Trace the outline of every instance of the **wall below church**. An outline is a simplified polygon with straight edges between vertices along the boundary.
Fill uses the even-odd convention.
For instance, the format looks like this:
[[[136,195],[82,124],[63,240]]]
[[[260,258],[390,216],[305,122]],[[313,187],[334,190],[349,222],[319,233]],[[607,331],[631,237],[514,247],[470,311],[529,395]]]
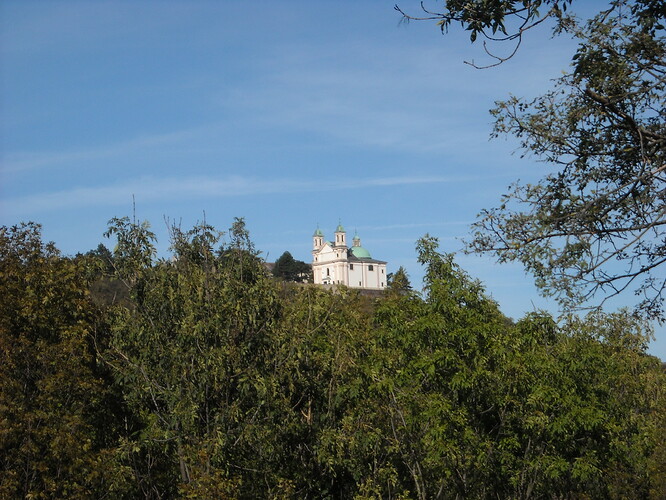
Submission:
[[[349,264],[349,286],[354,287],[374,289],[383,289],[386,285],[386,265],[382,263],[372,263],[355,261],[355,262]]]
[[[313,263],[313,280],[315,284],[340,284],[355,288],[375,289],[380,290],[386,288],[386,264],[382,263],[357,261],[351,262],[338,260],[333,262]]]

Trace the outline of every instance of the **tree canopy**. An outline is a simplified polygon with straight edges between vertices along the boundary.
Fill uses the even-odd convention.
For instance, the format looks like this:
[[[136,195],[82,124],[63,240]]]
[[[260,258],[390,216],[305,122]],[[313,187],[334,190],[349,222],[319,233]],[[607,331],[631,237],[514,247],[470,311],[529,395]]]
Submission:
[[[406,293],[411,292],[412,288],[407,271],[402,265],[393,273],[389,273],[387,276],[387,288],[388,290],[400,293]]]
[[[615,0],[587,21],[582,21],[564,7],[577,3],[553,1],[520,1],[460,2],[453,0],[444,2],[444,13],[435,15],[442,29],[457,20],[475,36],[482,33],[489,41],[519,42],[525,32],[547,18],[556,19],[555,32],[571,34],[580,44],[572,57],[571,71],[555,81],[553,89],[531,100],[514,97],[499,102],[492,112],[496,120],[493,135],[512,135],[519,139],[523,156],[532,155],[557,169],[534,184],[515,184],[498,207],[484,210],[475,224],[469,250],[494,253],[501,262],[519,261],[535,276],[537,285],[547,294],[555,295],[566,307],[577,307],[598,294],[605,298],[628,291],[639,296],[637,312],[649,318],[664,319],[666,244],[666,93],[666,42],[664,35],[666,4],[661,0]],[[522,20],[516,31],[511,32],[511,18]]]
[[[272,271],[272,274],[287,281],[298,282],[306,282],[311,280],[312,276],[312,270],[310,265],[302,261],[294,259],[290,252],[286,251],[275,261]]]
[[[666,375],[658,359],[646,354],[648,326],[627,312],[571,317],[558,325],[547,313],[532,313],[516,323],[506,318],[478,281],[459,268],[452,255],[439,253],[437,240],[427,236],[418,243],[418,259],[425,269],[425,294],[409,291],[401,277],[398,288],[372,300],[342,286],[333,291],[314,285],[299,286],[272,279],[254,248],[242,219],[236,219],[225,235],[204,222],[186,231],[172,228],[172,258],[155,258],[149,224],[119,218],[111,220],[109,233],[120,241],[111,257],[103,250],[74,258],[63,257],[53,245],[42,242],[39,226],[33,224],[0,229],[0,299],[0,498],[390,498],[661,498],[666,484],[666,391]],[[124,301],[92,301],[89,290],[101,271],[98,255],[114,260],[112,279],[128,290]]]

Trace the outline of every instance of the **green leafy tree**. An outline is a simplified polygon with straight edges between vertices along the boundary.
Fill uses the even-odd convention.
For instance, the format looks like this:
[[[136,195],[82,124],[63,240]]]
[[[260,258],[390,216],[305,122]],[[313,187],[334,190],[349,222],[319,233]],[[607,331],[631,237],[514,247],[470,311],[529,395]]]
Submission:
[[[238,279],[240,283],[244,283],[251,282],[265,275],[263,264],[259,257],[259,253],[255,248],[248,231],[244,218],[235,217],[228,233],[229,241],[227,245],[221,247],[218,251],[218,255],[221,263],[228,269],[233,270],[234,274]]]
[[[568,318],[558,326],[548,314],[534,312],[514,324],[449,254],[439,253],[437,240],[427,236],[418,243],[418,259],[425,267],[424,293],[387,293],[370,303],[357,292],[275,282],[258,257],[242,219],[236,219],[223,243],[222,234],[204,222],[187,231],[171,227],[173,259],[153,259],[148,225],[112,220],[113,234],[123,241],[114,270],[128,287],[127,301],[96,308],[87,291],[100,265],[95,256],[62,257],[51,244],[43,244],[36,224],[0,229],[0,308],[0,496],[10,498],[497,498],[661,498],[665,476],[663,424],[666,420],[666,374],[657,359],[645,353],[650,331],[641,320],[625,311]]]
[[[77,255],[77,259],[84,259],[87,261],[82,264],[85,270],[86,276],[86,280],[90,283],[89,288],[92,300],[99,306],[104,307],[121,302],[127,304],[129,296],[128,288],[125,283],[115,277],[115,264],[113,254],[106,246],[100,243],[97,248],[86,253]]]
[[[112,273],[114,269],[114,260],[112,252],[103,244],[101,242],[96,249],[86,252],[85,256],[97,260],[102,272],[107,275]]]
[[[89,261],[62,257],[52,244],[41,242],[41,227],[35,224],[24,224],[8,228],[0,228],[0,375],[0,498],[98,498],[103,490],[116,497],[132,491],[127,470],[121,466],[115,449],[120,403],[115,400],[104,368],[97,364],[93,339],[104,336],[104,326],[88,295],[84,265]]]
[[[501,262],[518,261],[525,265],[545,293],[555,295],[564,306],[576,306],[600,293],[607,297],[631,290],[641,298],[637,310],[649,318],[664,319],[663,301],[666,284],[662,265],[666,262],[663,227],[666,223],[665,199],[666,103],[666,41],[663,34],[666,11],[661,0],[616,0],[585,23],[563,10],[569,1],[460,2],[446,0],[444,13],[435,15],[443,29],[458,20],[474,37],[481,33],[519,43],[525,31],[547,18],[556,19],[556,32],[566,32],[580,42],[572,58],[572,72],[556,80],[554,89],[530,101],[513,97],[497,104],[494,135],[515,135],[521,142],[521,149],[558,169],[534,185],[514,185],[499,207],[481,212],[469,249],[496,254]],[[510,18],[522,18],[516,31],[511,31]]]
[[[414,294],[389,294],[377,307],[373,340],[366,347],[367,355],[361,358],[362,374],[356,386],[364,389],[356,404],[348,411],[334,435],[338,460],[347,460],[357,483],[359,498],[481,497],[493,487],[493,469],[487,457],[494,425],[487,414],[495,408],[493,397],[498,375],[493,368],[504,350],[498,348],[507,324],[494,302],[483,295],[481,286],[453,263],[451,256],[438,254],[436,240],[427,237],[419,243],[419,260],[426,265],[426,300]]]
[[[230,245],[215,251],[221,234],[205,223],[185,232],[172,228],[174,259],[151,262],[147,259],[138,259],[139,267],[133,267],[133,286],[141,290],[131,307],[116,307],[111,315],[112,339],[104,357],[113,370],[137,424],[127,436],[124,446],[140,490],[149,498],[180,495],[195,497],[216,498],[233,497],[250,475],[246,471],[257,467],[256,449],[276,423],[265,424],[263,411],[270,393],[263,371],[270,363],[268,352],[273,324],[279,310],[274,288],[255,252],[242,221],[236,220],[230,231]],[[127,255],[148,255],[141,248],[147,240],[128,238],[122,231],[135,229],[125,225],[117,235],[125,241],[135,242],[140,248],[126,247]]]
[[[491,59],[491,64],[480,66],[473,62],[465,62],[477,68],[487,68],[501,64],[514,56],[521,44],[526,33],[549,19],[558,20],[558,28],[573,0],[452,0],[442,0],[442,7],[427,8],[425,2],[421,2],[422,16],[416,16],[402,9],[399,5],[395,5],[395,10],[401,14],[403,21],[408,22],[413,20],[424,21],[435,21],[443,34],[447,33],[451,24],[457,24],[470,33],[471,42],[482,39],[485,52]],[[507,56],[498,56],[494,48],[495,45],[501,45],[509,43],[511,47]]]
[[[350,378],[347,388],[360,388],[360,398],[350,400],[338,425],[326,434],[324,454],[331,463],[344,464],[354,479],[357,498],[526,498],[586,496],[592,498],[621,498],[633,495],[647,498],[659,480],[657,452],[661,434],[654,432],[663,413],[664,379],[657,359],[644,355],[648,335],[642,323],[624,312],[609,316],[598,314],[559,327],[548,315],[535,313],[513,325],[484,294],[482,286],[454,264],[452,256],[438,253],[436,239],[424,238],[419,244],[419,260],[426,265],[425,300],[413,295],[391,294],[377,306],[373,335],[358,363],[362,370]]]
[[[364,382],[359,373],[360,361],[367,352],[366,347],[374,340],[369,318],[357,291],[345,289],[335,293],[316,287],[292,286],[281,288],[286,294],[282,318],[276,337],[277,348],[272,376],[278,388],[283,407],[280,419],[282,423],[273,430],[280,438],[274,454],[268,457],[285,482],[293,487],[294,497],[353,498],[358,491],[355,472],[349,466],[349,458],[338,454],[344,445],[337,432],[350,407],[360,403],[366,395]]]
[[[115,276],[124,283],[127,288],[136,292],[141,292],[136,286],[140,281],[142,272],[150,267],[156,254],[156,249],[154,245],[155,235],[150,229],[150,224],[146,221],[139,223],[134,218],[130,221],[129,217],[114,218],[109,221],[108,228],[104,235],[107,239],[114,235],[117,241],[113,251],[113,264],[115,271]]]
[[[400,266],[395,273],[389,273],[387,276],[387,288],[388,290],[400,293],[407,293],[411,291],[412,287],[407,273],[403,266]]]
[[[285,251],[275,262],[272,272],[275,277],[281,278],[287,281],[298,282],[306,282],[312,280],[312,270],[310,265],[302,261],[294,259],[290,252]]]

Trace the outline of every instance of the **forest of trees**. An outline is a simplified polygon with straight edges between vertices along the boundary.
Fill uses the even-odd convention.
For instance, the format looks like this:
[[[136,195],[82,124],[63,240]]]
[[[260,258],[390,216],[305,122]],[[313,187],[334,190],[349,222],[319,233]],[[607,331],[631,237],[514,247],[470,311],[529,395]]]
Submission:
[[[40,226],[28,223],[0,230],[0,498],[366,498],[663,498],[666,491],[666,374],[660,360],[645,353],[651,330],[627,311],[572,316],[557,323],[546,313],[532,313],[516,322],[503,315],[478,282],[458,267],[451,255],[439,253],[437,239],[426,236],[417,243],[417,255],[425,273],[423,293],[413,291],[403,270],[382,297],[370,299],[342,286],[336,292],[277,279],[267,271],[240,218],[224,234],[203,223],[188,231],[172,228],[170,258],[157,258],[150,225],[123,218],[111,219],[107,235],[113,239],[114,251],[102,247],[70,258],[42,239]]]

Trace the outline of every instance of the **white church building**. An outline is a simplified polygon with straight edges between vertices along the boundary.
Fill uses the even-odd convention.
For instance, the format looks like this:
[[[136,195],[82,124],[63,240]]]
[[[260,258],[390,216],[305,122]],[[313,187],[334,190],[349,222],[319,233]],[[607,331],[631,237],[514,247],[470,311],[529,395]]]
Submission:
[[[328,285],[345,285],[352,288],[358,288],[374,290],[383,290],[386,286],[386,262],[373,259],[368,251],[361,244],[360,238],[357,234],[353,237],[351,249],[347,246],[346,233],[343,227],[340,223],[334,233],[335,237],[333,241],[326,241],[323,233],[318,227],[313,236],[313,259],[312,266],[314,283]]]

